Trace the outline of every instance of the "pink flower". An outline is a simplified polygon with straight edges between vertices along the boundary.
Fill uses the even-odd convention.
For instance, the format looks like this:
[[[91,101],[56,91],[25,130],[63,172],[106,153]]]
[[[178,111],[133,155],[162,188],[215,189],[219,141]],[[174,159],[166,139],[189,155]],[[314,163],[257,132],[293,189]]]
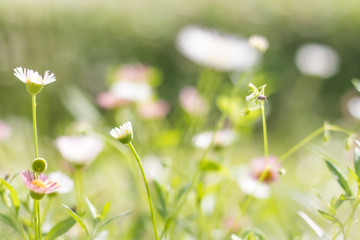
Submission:
[[[151,68],[145,65],[141,64],[133,65],[128,64],[120,67],[117,71],[116,76],[116,80],[119,81],[130,81],[145,82],[150,80],[151,74]]]
[[[38,179],[37,177],[36,179],[35,173],[31,171],[29,171],[23,170],[21,174],[23,178],[25,184],[28,189],[32,192],[36,194],[42,195],[51,193],[58,189],[60,186],[57,182],[49,180],[45,174],[39,173]]]
[[[143,103],[144,104],[139,105],[138,109],[138,113],[145,119],[160,119],[165,117],[168,113],[170,109],[170,108],[169,104],[165,101],[163,100],[159,100],[159,101]]]
[[[5,140],[10,137],[10,136],[12,132],[12,128],[7,124],[1,121],[0,122],[0,142]]]
[[[96,100],[99,106],[100,106],[105,109],[112,109],[114,108],[128,105],[130,102],[129,100],[121,99],[111,92],[102,92],[100,93],[99,93]]]
[[[259,157],[252,160],[250,165],[251,171],[251,173],[250,173],[253,178],[258,179],[261,177],[263,178],[263,182],[266,183],[270,183],[275,181],[279,178],[280,174],[279,171],[281,167],[281,165],[277,158],[274,156],[269,156],[267,161],[265,157]]]
[[[181,105],[184,110],[190,114],[200,115],[204,113],[206,109],[206,104],[207,106],[205,99],[201,97],[195,88],[188,86],[182,89],[179,96],[180,102]]]

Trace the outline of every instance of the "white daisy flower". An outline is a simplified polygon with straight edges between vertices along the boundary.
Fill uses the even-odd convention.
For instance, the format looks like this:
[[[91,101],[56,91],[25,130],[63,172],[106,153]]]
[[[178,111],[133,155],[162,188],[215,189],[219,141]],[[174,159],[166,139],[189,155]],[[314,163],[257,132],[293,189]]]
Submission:
[[[55,81],[56,81],[56,79],[54,73],[49,74],[49,71],[46,71],[44,75],[44,78],[37,72],[30,69],[22,68],[23,67],[18,67],[14,69],[14,75],[19,79],[26,84],[27,83],[34,83],[40,85],[46,85]]]
[[[118,127],[113,128],[110,132],[111,136],[116,139],[120,141],[121,143],[126,144],[130,142],[133,138],[133,132],[132,125],[130,121],[127,121],[127,122]]]
[[[92,136],[88,136],[80,135],[78,136],[60,136],[55,140],[55,144],[61,154],[66,160],[75,164],[81,165],[90,164],[97,156],[103,148],[103,142],[99,138]]]
[[[43,86],[53,82],[57,80],[56,79],[54,73],[49,73],[49,71],[46,71],[43,78],[38,72],[37,72],[30,69],[22,68],[23,67],[18,67],[14,69],[14,75],[20,80],[24,83],[26,84],[27,89],[30,93],[34,95],[38,93],[42,90]]]
[[[73,190],[74,186],[74,182],[69,176],[65,174],[60,171],[56,171],[58,172],[52,172],[48,174],[48,178],[53,181],[62,183],[61,184],[61,186],[56,190],[54,191],[60,194],[64,194],[69,192]]]
[[[201,65],[207,66],[222,71],[226,71],[243,70],[254,66],[260,61],[260,53],[250,45],[246,39],[231,35],[223,34],[217,31],[196,26],[188,26],[179,31],[177,38],[177,47],[181,53],[191,60]]]

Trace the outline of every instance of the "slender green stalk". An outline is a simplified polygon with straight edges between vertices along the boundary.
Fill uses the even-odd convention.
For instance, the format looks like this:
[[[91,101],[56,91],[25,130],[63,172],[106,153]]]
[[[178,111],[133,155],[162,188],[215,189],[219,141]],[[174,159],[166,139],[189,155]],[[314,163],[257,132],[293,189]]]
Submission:
[[[77,213],[81,216],[84,210],[84,206],[83,202],[84,200],[83,185],[83,172],[81,167],[79,167],[75,170],[74,177],[75,189],[76,201]]]
[[[324,126],[321,127],[313,132],[309,135],[294,146],[291,148],[285,153],[279,157],[279,161],[281,161],[288,157],[299,149],[310,141],[317,137],[318,136],[323,133],[324,129]]]
[[[33,125],[34,138],[35,150],[35,158],[38,158],[38,146],[37,131],[37,127],[36,110],[36,94],[32,95],[32,109]]]
[[[42,239],[41,224],[40,206],[40,201],[38,200],[36,200],[37,208],[37,214],[38,232],[37,230],[38,234],[38,240],[41,240]]]
[[[34,220],[34,224],[35,234],[36,240],[41,240],[42,238],[41,230],[40,213],[40,207],[39,200],[35,200],[34,198],[34,210],[33,214]],[[37,127],[36,108],[37,103],[36,102],[36,94],[33,94],[32,97],[32,110],[33,126],[34,140],[35,154],[35,158],[38,158],[38,146]],[[37,179],[38,177],[39,173],[35,173],[36,177]]]
[[[148,201],[151,214],[154,231],[156,240],[159,240],[159,238],[156,226],[154,212],[151,197],[149,188],[148,184],[143,167],[142,166],[141,160],[134,147],[130,141],[127,145],[128,145],[135,157],[139,166],[143,178],[147,193]]]
[[[266,161],[268,161],[269,152],[268,149],[268,140],[267,131],[266,122],[265,111],[264,100],[261,100],[261,104],[262,118],[263,131],[264,145],[264,152]]]

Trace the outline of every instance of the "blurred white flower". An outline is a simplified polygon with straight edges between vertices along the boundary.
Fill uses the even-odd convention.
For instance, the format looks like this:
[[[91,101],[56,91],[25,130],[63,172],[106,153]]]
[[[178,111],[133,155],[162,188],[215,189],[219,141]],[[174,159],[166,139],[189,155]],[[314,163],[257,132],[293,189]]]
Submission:
[[[147,179],[151,181],[153,179],[161,183],[165,183],[166,180],[169,173],[169,169],[166,166],[166,162],[162,159],[154,155],[148,155],[143,158],[143,165],[146,175]]]
[[[348,112],[351,116],[352,117],[358,120],[360,120],[360,97],[358,96],[353,96],[349,98],[346,103],[347,110]]]
[[[202,212],[206,215],[211,215],[215,209],[216,199],[215,195],[209,194],[205,196],[201,199],[201,208]]]
[[[5,140],[9,138],[10,137],[12,132],[12,128],[9,126],[11,125],[9,125],[4,122],[0,121],[0,142]]]
[[[109,232],[106,230],[99,232],[94,239],[95,240],[107,240],[108,238]]]
[[[65,159],[66,160],[75,164],[79,164],[81,165],[86,164],[90,164],[97,156],[103,148],[103,142],[99,138],[92,136],[77,135],[79,136],[60,136],[55,140],[55,144],[57,148]]]
[[[137,110],[138,110],[139,115],[140,115],[145,119],[160,119],[165,117],[168,113],[170,109],[170,108],[169,104],[165,101],[164,100],[160,100],[158,101],[146,102],[139,105]]]
[[[199,115],[203,114],[206,110],[207,106],[207,104],[204,98],[199,94],[195,88],[190,86],[186,86],[180,91],[179,98],[181,107],[188,113],[191,114],[195,115]]]
[[[266,37],[259,35],[252,35],[251,37],[250,35],[249,41],[248,39],[250,45],[259,51],[263,53],[268,49],[269,45],[269,43]]]
[[[320,44],[316,44],[310,43],[312,44],[306,44],[300,47],[297,52],[295,61],[298,68],[303,74],[308,75],[315,76],[323,78],[328,78],[332,76],[338,72],[339,68],[339,57],[336,51],[328,46]]]
[[[237,168],[234,168],[234,173],[233,173],[238,185],[241,190],[242,191],[247,194],[250,194],[256,198],[261,199],[266,199],[270,197],[270,189],[268,185],[263,183],[258,182],[258,181],[251,176],[249,168],[245,166],[241,166]]]
[[[196,26],[188,26],[180,30],[177,37],[177,49],[188,58],[196,63],[222,71],[243,70],[254,66],[260,61],[260,53],[251,47],[246,39],[235,36],[220,33],[216,30],[208,29]]]
[[[231,240],[243,240],[241,238],[234,234],[231,235]]]
[[[218,146],[222,147],[229,146],[235,139],[235,134],[233,130],[231,129],[223,129],[216,132],[216,133],[214,137],[214,146]],[[195,135],[192,140],[195,147],[201,148],[204,149],[208,148],[210,146],[213,134],[213,132],[212,131],[208,131]]]
[[[137,102],[141,102],[148,101],[151,99],[152,95],[152,90],[151,86],[147,83],[146,82],[130,81],[118,81],[112,85],[111,90],[110,90],[112,94],[120,100],[125,100]]]
[[[56,182],[61,183],[60,187],[56,190],[54,191],[60,194],[64,194],[69,192],[73,190],[74,186],[74,182],[69,176],[65,174],[60,171],[56,171],[58,172],[52,172],[48,174],[48,179],[49,179]]]

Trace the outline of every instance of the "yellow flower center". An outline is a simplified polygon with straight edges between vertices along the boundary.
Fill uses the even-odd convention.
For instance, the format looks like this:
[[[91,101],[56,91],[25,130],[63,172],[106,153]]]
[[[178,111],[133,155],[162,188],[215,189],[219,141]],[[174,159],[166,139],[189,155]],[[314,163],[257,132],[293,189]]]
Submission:
[[[45,183],[41,180],[40,179],[36,179],[32,181],[31,184],[36,185],[34,186],[41,188],[39,187],[44,188],[46,187]]]

